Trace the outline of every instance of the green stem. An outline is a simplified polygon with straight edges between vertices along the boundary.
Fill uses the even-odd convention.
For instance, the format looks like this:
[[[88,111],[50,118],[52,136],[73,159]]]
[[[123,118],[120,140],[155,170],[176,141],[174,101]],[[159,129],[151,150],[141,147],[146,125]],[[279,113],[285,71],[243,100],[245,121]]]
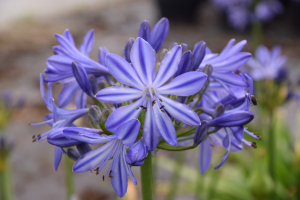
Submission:
[[[178,152],[177,155],[176,159],[176,163],[173,174],[171,179],[171,183],[169,191],[166,198],[168,200],[173,200],[175,198],[177,189],[178,189],[178,185],[180,177],[180,173],[184,162],[184,157],[185,153],[183,152]]]
[[[276,140],[275,140],[274,125],[274,115],[272,110],[270,110],[269,113],[269,134],[268,145],[269,163],[269,172],[274,184],[274,185],[273,189],[271,193],[271,197],[275,195],[275,186],[276,182],[275,167],[276,169],[275,162],[275,158],[276,154],[275,150],[275,144]]]
[[[64,156],[65,158],[65,178],[66,194],[67,198],[65,199],[70,200],[71,197],[74,193],[73,175],[72,169],[73,163],[73,162],[68,156]]]
[[[252,34],[253,48],[253,52],[254,52],[258,45],[262,44],[263,37],[262,30],[262,26],[261,22],[257,21],[252,24]]]
[[[3,157],[5,158],[1,158],[0,163],[0,199],[3,200],[12,200],[13,198],[12,186],[11,181],[10,164],[7,156]]]
[[[143,165],[141,167],[141,181],[142,195],[142,199],[145,200],[153,200],[153,194],[152,177],[152,156],[150,151],[148,154],[148,155],[145,160]]]

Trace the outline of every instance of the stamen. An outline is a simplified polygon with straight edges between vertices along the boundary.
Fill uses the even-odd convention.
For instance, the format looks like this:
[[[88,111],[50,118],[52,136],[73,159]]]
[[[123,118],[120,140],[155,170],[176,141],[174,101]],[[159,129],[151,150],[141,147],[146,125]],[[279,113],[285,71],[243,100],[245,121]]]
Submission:
[[[103,182],[105,180],[105,176],[103,174],[102,180],[103,178]]]
[[[156,100],[154,100],[152,101],[152,105],[153,107],[156,102]]]
[[[165,106],[164,105],[159,108],[162,109],[165,107]]]
[[[109,177],[112,178],[113,178],[112,174],[111,176],[112,170],[110,170]]]
[[[35,135],[33,135],[32,138],[33,139],[37,136]]]
[[[256,133],[253,134],[259,138],[259,140],[261,140],[261,136]]]
[[[32,142],[36,142],[37,139],[33,139]]]
[[[258,104],[256,97],[253,95],[250,96],[250,97],[253,104],[256,105]]]
[[[166,111],[162,110],[160,111],[164,112]]]
[[[160,98],[158,99],[162,102],[164,101]]]
[[[96,175],[100,174],[99,173],[99,171],[96,171]]]
[[[257,147],[256,143],[254,141],[253,143],[252,141],[251,146],[256,149]]]

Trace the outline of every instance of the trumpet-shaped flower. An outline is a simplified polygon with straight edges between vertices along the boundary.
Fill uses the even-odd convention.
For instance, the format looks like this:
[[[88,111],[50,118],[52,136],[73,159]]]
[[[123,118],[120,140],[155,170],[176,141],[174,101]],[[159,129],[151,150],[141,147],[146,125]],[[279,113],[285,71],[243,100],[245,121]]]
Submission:
[[[119,124],[123,123],[133,118],[137,118],[143,109],[146,111],[143,129],[143,135],[146,145],[150,150],[154,150],[160,140],[160,136],[171,145],[175,145],[177,141],[176,136],[176,132],[171,119],[169,115],[187,124],[195,126],[200,125],[200,121],[195,112],[186,105],[173,100],[163,95],[170,95],[189,96],[198,92],[204,84],[207,78],[205,74],[201,72],[190,72],[182,74],[166,84],[165,83],[176,73],[181,56],[182,51],[180,46],[176,46],[167,53],[161,63],[157,74],[155,71],[156,59],[154,51],[150,44],[141,38],[139,38],[134,42],[130,55],[132,66],[120,56],[113,54],[108,54],[106,58],[106,65],[113,76],[121,83],[131,87],[125,87],[115,86],[103,89],[96,94],[96,98],[104,102],[117,103],[122,103],[138,99],[129,105],[121,107],[114,111],[107,119],[106,127],[109,131],[114,132]]]
[[[109,159],[113,159],[112,160],[106,172],[103,177],[103,181],[107,174],[111,179],[111,183],[114,189],[117,193],[119,197],[123,197],[126,193],[128,184],[128,180],[127,176],[130,176],[135,185],[137,183],[135,178],[130,169],[130,165],[126,163],[126,158],[125,158],[127,146],[132,146],[136,139],[140,128],[140,124],[137,119],[133,119],[119,125],[116,130],[114,135],[106,136],[102,136],[98,134],[95,134],[82,128],[67,128],[63,130],[65,136],[70,139],[90,144],[104,144],[104,145],[85,154],[77,160],[73,167],[73,171],[77,173],[81,173],[89,171],[95,169],[97,174],[101,171]]]

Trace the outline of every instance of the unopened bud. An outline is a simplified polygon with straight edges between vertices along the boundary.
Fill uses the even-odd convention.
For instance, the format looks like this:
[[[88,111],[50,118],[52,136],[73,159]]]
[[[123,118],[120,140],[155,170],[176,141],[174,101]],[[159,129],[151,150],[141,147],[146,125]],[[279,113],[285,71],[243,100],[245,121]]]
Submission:
[[[73,160],[76,161],[80,158],[80,154],[75,150],[71,148],[70,147],[67,151],[67,156]]]

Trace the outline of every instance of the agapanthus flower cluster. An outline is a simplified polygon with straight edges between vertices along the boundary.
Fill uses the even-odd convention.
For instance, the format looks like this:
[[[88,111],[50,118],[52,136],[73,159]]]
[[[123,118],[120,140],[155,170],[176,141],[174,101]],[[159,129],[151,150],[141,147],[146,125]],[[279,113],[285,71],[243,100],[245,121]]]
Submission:
[[[148,21],[143,21],[138,32],[138,37],[130,38],[126,43],[122,56],[111,53],[104,47],[99,48],[99,63],[88,57],[88,53],[92,50],[94,37],[93,31],[88,32],[79,50],[76,47],[70,31],[66,30],[63,35],[56,35],[59,45],[53,48],[55,55],[49,57],[45,71],[45,75],[41,74],[40,79],[41,95],[50,113],[45,116],[45,121],[32,125],[48,124],[53,128],[45,133],[33,136],[33,142],[45,140],[54,146],[54,166],[57,171],[62,155],[66,154],[77,162],[73,165],[73,172],[81,173],[93,170],[102,175],[103,182],[109,176],[112,185],[118,196],[123,197],[127,191],[128,175],[135,185],[137,182],[131,170],[132,166],[142,166],[146,157],[154,154],[159,149],[174,151],[181,151],[195,148],[200,145],[199,160],[200,173],[204,173],[210,165],[213,145],[222,147],[227,150],[217,168],[221,167],[226,160],[230,151],[239,151],[243,149],[243,144],[256,147],[255,142],[248,141],[243,138],[243,133],[249,134],[256,139],[261,139],[257,135],[249,131],[245,126],[254,118],[254,114],[250,111],[250,106],[258,104],[253,93],[252,79],[246,74],[241,73],[240,69],[250,59],[251,53],[241,52],[247,41],[242,41],[235,44],[234,38],[230,41],[220,54],[212,53],[204,41],[196,43],[193,50],[189,50],[186,44],[173,43],[171,49],[164,49],[159,53],[169,29],[169,21],[163,17],[154,27],[152,31]],[[56,104],[52,93],[52,87],[54,82],[64,85],[59,95]],[[77,126],[75,120],[86,115],[89,119],[92,127],[83,127]],[[64,108],[74,100],[76,107],[73,111]],[[87,103],[87,98],[91,98],[93,104]],[[109,166],[106,171],[101,172],[105,165]],[[99,145],[94,150],[90,145]]]
[[[227,18],[230,25],[234,28],[240,31],[244,30],[247,26],[247,25],[251,23],[255,23],[259,21],[265,22],[269,22],[277,15],[281,14],[284,10],[282,3],[278,0],[263,0],[259,1],[249,0],[211,0],[213,4],[217,7],[221,9],[227,14]]]

